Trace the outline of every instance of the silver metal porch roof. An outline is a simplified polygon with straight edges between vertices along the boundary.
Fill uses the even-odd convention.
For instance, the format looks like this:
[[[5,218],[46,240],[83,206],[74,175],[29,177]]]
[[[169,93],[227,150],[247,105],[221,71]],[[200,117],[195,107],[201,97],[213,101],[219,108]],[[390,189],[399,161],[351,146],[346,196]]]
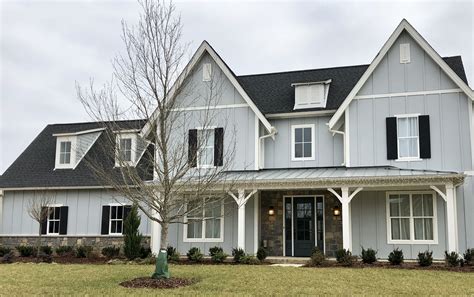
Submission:
[[[328,167],[326,168],[300,168],[278,169],[265,169],[257,171],[250,171],[228,172],[223,173],[223,180],[236,185],[241,184],[247,187],[264,188],[277,188],[300,187],[306,188],[323,187],[352,186],[365,186],[370,187],[388,185],[437,185],[449,183],[458,184],[463,182],[465,174],[454,172],[426,170],[403,169],[394,167]]]

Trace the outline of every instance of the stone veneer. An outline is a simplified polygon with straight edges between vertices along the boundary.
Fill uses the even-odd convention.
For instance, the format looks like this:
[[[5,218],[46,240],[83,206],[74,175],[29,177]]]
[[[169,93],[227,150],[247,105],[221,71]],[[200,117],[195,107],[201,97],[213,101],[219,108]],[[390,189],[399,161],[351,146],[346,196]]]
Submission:
[[[270,256],[283,256],[283,196],[302,195],[324,195],[324,203],[325,215],[324,219],[325,229],[325,254],[331,257],[335,257],[335,251],[342,248],[342,223],[341,216],[335,217],[333,214],[333,208],[337,205],[341,207],[339,200],[331,194],[326,191],[262,191],[260,195],[261,215],[261,241],[268,247]],[[270,206],[274,206],[275,215],[269,217],[268,210]]]
[[[100,255],[102,248],[110,246],[123,246],[123,236],[50,236],[41,236],[41,246],[47,245],[55,248],[59,246],[92,246],[94,251]],[[4,236],[0,238],[0,243],[1,245],[13,248],[22,245],[30,245],[35,246],[37,242],[38,236],[10,236],[12,237]],[[142,240],[142,245],[146,247],[150,246],[150,236],[144,236]]]

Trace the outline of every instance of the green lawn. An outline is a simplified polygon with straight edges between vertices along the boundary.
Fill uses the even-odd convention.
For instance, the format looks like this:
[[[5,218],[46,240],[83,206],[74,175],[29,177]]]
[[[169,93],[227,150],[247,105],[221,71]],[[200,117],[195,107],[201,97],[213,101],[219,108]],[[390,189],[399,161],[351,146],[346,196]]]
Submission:
[[[121,281],[152,274],[152,265],[97,265],[27,264],[18,264],[0,265],[0,294],[17,295],[53,295],[127,295],[131,294],[142,295],[190,295],[297,295],[338,294],[351,295],[355,294],[376,295],[384,294],[448,295],[474,295],[474,274],[442,271],[384,269],[380,268],[351,269],[345,268],[296,268],[290,267],[210,265],[189,265],[169,266],[174,276],[196,278],[198,282],[190,287],[168,290],[132,289],[124,288],[118,285]]]

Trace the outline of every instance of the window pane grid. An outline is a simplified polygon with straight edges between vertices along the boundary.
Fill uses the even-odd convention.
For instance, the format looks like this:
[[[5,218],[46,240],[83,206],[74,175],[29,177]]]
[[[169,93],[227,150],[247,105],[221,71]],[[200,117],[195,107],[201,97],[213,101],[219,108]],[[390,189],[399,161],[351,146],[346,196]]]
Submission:
[[[122,234],[123,232],[123,213],[124,207],[122,206],[110,206],[110,234]]]
[[[435,222],[434,211],[434,198],[432,194],[390,194],[388,201],[388,211],[391,235],[391,240],[412,240],[417,241],[430,240],[434,240],[434,230],[433,230]],[[407,213],[406,202],[409,201],[409,213]]]
[[[312,158],[312,141],[313,143],[312,134],[312,127],[306,127],[302,128],[294,128],[294,158]]]
[[[122,138],[121,140],[120,138],[119,147],[120,157],[122,161],[130,162],[132,159],[132,139],[130,138]]]
[[[419,158],[419,145],[418,116],[411,116],[409,117],[399,117],[397,120],[397,131],[398,153],[398,158]]]
[[[60,216],[60,207],[49,207],[48,210],[48,223],[47,221],[48,227],[48,234],[59,234]]]
[[[186,216],[187,224],[187,230],[186,235],[188,239],[217,239],[221,238],[222,205],[222,201],[216,202],[210,201],[206,202],[204,199],[202,204],[197,205],[189,204],[187,209],[192,208],[191,212]]]
[[[214,129],[206,129],[204,130],[198,130],[198,142],[200,145],[201,149],[198,149],[198,164],[201,166],[213,166],[214,162]]]
[[[59,161],[60,164],[68,164],[70,163],[71,151],[71,142],[69,141],[63,141],[65,142],[60,142],[60,146]]]

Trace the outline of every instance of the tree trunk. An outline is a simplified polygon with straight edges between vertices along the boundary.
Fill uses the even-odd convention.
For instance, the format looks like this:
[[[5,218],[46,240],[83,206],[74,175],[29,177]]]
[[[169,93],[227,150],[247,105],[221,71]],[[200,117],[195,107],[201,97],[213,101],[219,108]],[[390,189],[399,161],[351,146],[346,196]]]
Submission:
[[[39,234],[37,242],[37,247],[36,256],[37,262],[38,260],[40,255],[41,243],[41,234],[42,236],[41,228],[41,224],[40,222],[39,230]]]
[[[167,254],[167,250],[168,238],[167,240],[168,230],[169,224],[166,222],[162,222],[161,225],[162,229],[161,231],[161,235],[160,250],[158,255],[156,258],[155,272],[153,273],[152,278],[159,279],[166,279],[170,278],[170,274],[168,268],[168,264],[167,260],[168,256]]]

